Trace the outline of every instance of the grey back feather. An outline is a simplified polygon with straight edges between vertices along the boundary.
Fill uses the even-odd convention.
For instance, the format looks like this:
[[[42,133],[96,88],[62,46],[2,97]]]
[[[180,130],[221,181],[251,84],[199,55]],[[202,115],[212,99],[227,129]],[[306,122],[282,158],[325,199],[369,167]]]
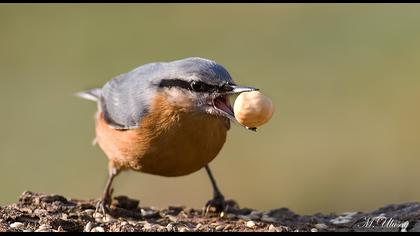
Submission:
[[[193,57],[166,63],[152,63],[141,66],[125,74],[120,75],[114,78],[104,85],[103,89],[93,89],[82,93],[81,97],[99,102],[106,121],[110,125],[116,129],[130,129],[138,127],[141,120],[148,112],[154,97],[158,89],[159,82],[163,79],[186,79],[191,78],[200,79],[217,84],[224,81],[233,82],[228,72],[221,65],[209,60],[196,57]]]

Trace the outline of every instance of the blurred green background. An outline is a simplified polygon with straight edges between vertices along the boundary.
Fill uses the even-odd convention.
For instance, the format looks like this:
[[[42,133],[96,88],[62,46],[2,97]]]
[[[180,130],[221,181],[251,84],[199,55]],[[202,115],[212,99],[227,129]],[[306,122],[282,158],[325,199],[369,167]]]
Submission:
[[[420,200],[420,63],[420,4],[134,4],[1,4],[0,9],[0,206],[14,202],[24,190],[62,194],[68,197],[82,199],[98,198],[101,194],[107,177],[107,161],[101,150],[93,145],[95,104],[72,96],[74,92],[102,85],[113,77],[146,63],[198,56],[215,60],[227,68],[237,83],[258,87],[275,101],[276,111],[271,121],[256,133],[249,132],[236,125],[232,127],[223,150],[210,165],[225,196],[237,200],[241,206],[264,210],[286,206],[300,214],[326,213],[359,210],[372,210],[385,204]],[[162,207],[174,204],[200,208],[212,195],[210,183],[203,170],[188,176],[175,178],[166,178],[131,172],[122,173],[114,183],[115,193],[141,199],[141,204]]]

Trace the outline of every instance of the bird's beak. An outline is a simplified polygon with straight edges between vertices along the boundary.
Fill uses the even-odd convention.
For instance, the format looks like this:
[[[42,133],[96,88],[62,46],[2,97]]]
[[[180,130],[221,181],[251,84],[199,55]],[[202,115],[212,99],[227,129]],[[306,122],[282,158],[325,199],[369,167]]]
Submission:
[[[221,92],[220,90],[219,93],[220,95],[216,97],[213,101],[213,107],[217,110],[224,116],[228,118],[232,121],[248,129],[249,130],[255,131],[255,129],[250,128],[243,125],[239,123],[236,119],[234,115],[234,112],[229,100],[229,96],[230,96],[244,92],[248,92],[255,91],[259,90],[259,89],[251,87],[234,85],[232,84],[226,84]]]
[[[259,89],[251,87],[244,86],[232,85],[228,85],[228,91],[226,91],[226,94],[238,94],[243,92],[258,91]]]

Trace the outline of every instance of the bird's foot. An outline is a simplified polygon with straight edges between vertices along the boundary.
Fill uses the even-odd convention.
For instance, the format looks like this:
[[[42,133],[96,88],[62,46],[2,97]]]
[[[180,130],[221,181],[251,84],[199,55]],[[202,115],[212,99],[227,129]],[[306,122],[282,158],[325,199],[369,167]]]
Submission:
[[[96,206],[95,213],[101,213],[105,218],[106,216],[106,212],[107,214],[110,210],[110,206],[112,202],[112,198],[111,198],[113,190],[114,189],[110,189],[110,191],[104,194],[102,198],[97,202]]]
[[[205,208],[204,206],[203,213],[204,215],[208,215],[213,213],[218,214],[224,212],[222,213],[227,213],[234,212],[239,209],[239,205],[233,200],[225,200],[223,196],[219,196],[214,198],[206,203]]]
[[[107,212],[109,212],[109,204],[106,200],[102,199],[98,201],[96,205],[95,213],[100,213],[105,217]]]

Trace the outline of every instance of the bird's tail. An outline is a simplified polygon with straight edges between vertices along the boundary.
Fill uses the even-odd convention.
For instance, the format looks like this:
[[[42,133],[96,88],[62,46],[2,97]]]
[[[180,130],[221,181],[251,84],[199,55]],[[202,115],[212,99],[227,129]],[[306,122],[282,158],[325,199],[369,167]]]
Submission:
[[[102,92],[100,88],[96,88],[92,89],[76,93],[74,95],[84,99],[93,101],[97,102],[100,99]]]

